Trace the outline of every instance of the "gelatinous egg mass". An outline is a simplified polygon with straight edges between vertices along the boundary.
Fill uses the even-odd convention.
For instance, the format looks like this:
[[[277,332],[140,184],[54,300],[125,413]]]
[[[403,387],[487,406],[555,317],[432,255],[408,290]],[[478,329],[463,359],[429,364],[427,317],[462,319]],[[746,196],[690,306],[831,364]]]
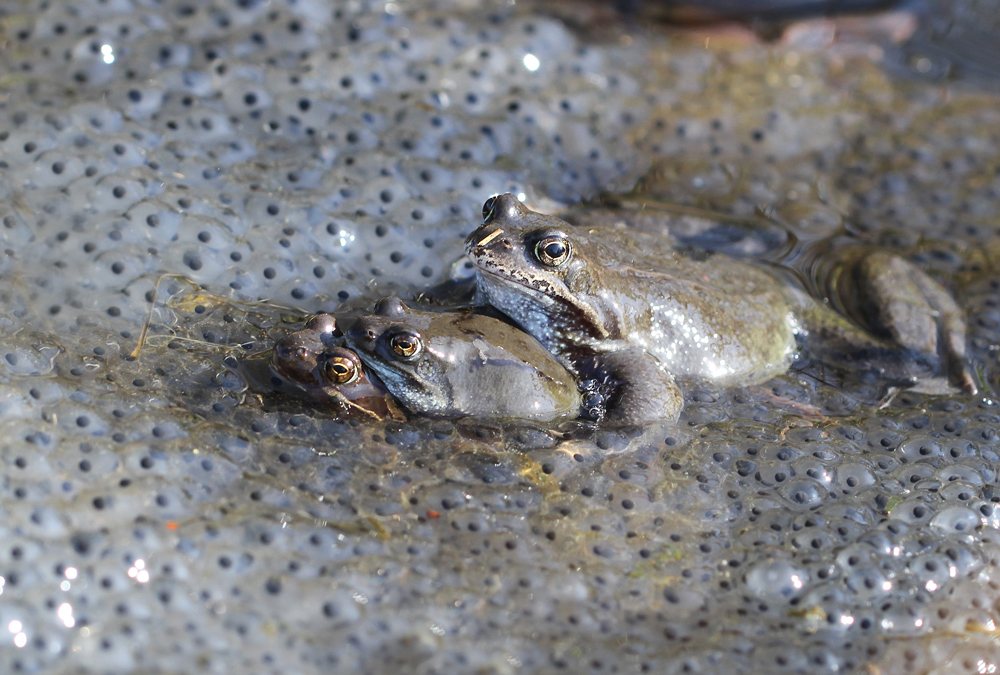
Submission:
[[[882,68],[899,54],[879,30],[829,33],[822,22],[792,26],[781,41],[762,43],[749,31],[669,32],[578,2],[565,18],[524,2],[108,1],[6,3],[0,16],[0,673],[60,672],[451,673],[992,672],[998,660],[994,579],[1000,553],[996,488],[1000,443],[995,402],[1000,293],[995,277],[997,102],[990,88],[944,89]],[[424,287],[471,274],[461,252],[488,196],[506,192],[549,212],[608,191],[629,191],[639,179],[648,197],[744,216],[760,211],[805,239],[849,229],[907,256],[953,289],[970,314],[970,349],[983,374],[984,398],[879,392],[876,382],[840,386],[813,372],[792,372],[758,389],[692,392],[678,426],[624,435],[601,430],[558,437],[542,427],[420,420],[371,422],[251,385],[242,368],[315,312],[369,308],[383,294],[414,298]],[[997,19],[956,11],[967,27]]]

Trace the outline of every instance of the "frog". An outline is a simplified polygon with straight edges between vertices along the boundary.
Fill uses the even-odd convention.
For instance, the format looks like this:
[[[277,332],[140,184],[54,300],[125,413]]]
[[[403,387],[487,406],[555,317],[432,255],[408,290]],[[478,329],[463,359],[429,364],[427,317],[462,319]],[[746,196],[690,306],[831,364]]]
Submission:
[[[704,383],[723,387],[758,384],[784,372],[802,356],[802,347],[808,344],[811,355],[839,367],[875,372],[887,381],[909,384],[930,376],[944,364],[953,380],[969,393],[975,388],[964,362],[964,318],[947,291],[911,263],[896,257],[879,284],[883,295],[869,293],[861,299],[859,314],[896,323],[877,333],[856,324],[793,283],[778,270],[711,251],[677,250],[662,236],[617,225],[576,227],[556,217],[531,211],[512,193],[491,197],[483,207],[484,222],[466,238],[466,255],[475,267],[477,287],[483,301],[504,313],[537,339],[580,378],[595,371],[622,383],[621,393],[608,416],[639,424],[678,415],[679,408],[656,409],[645,395],[650,388],[671,390],[673,399],[681,396],[681,384]],[[844,260],[849,275],[876,275],[886,256],[861,254]],[[935,327],[933,344],[906,338],[927,330],[928,321]],[[904,278],[909,282],[894,290],[894,283]],[[872,304],[887,308],[882,312],[872,311]]]
[[[379,420],[389,418],[398,421],[406,419],[393,397],[378,380],[366,372],[360,359],[355,352],[337,343],[342,336],[335,317],[329,314],[319,314],[311,317],[302,330],[292,332],[276,342],[271,352],[269,362],[272,373],[272,384],[314,401],[339,405],[348,413],[364,418]]]
[[[525,420],[547,423],[577,418],[584,410],[584,396],[573,374],[534,338],[499,318],[469,311],[426,311],[410,308],[397,297],[389,296],[376,303],[373,314],[359,317],[346,332],[346,344],[358,354],[365,366],[376,374],[397,399],[412,413],[435,418],[457,418],[469,416],[495,420]]]

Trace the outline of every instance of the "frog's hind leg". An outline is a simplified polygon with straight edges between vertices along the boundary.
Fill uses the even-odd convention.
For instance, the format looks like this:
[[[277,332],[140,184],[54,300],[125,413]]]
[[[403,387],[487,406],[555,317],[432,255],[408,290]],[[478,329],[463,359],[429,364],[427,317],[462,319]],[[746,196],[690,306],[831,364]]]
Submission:
[[[676,420],[683,406],[683,395],[673,377],[656,358],[644,350],[636,348],[602,354],[586,359],[578,365],[582,375],[596,380],[601,383],[600,389],[607,392],[602,423],[613,426],[639,426],[655,422],[672,422]]]
[[[848,274],[837,281],[849,281],[851,288],[837,289],[841,299],[852,298],[852,303],[844,302],[847,311],[876,335],[910,352],[940,359],[951,383],[971,395],[978,392],[966,359],[965,323],[964,314],[948,291],[911,263],[886,251],[870,251],[854,261]]]
[[[915,350],[904,348],[871,334],[825,305],[817,303],[810,298],[804,301],[800,312],[804,328],[797,337],[805,339],[807,352],[819,361],[842,370],[875,373],[889,384],[907,386],[933,376],[937,365],[937,358]]]

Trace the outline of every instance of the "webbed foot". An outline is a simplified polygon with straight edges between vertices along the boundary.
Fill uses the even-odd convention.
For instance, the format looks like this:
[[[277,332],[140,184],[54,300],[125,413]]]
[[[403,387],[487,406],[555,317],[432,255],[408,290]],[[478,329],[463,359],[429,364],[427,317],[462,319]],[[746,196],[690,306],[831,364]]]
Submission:
[[[673,377],[655,357],[640,348],[601,354],[587,359],[578,364],[581,374],[592,383],[584,394],[586,409],[589,393],[591,406],[587,410],[592,417],[600,418],[604,424],[615,426],[639,426],[654,422],[671,422],[676,420],[683,406],[683,396]]]
[[[947,290],[910,262],[887,251],[854,249],[848,251],[841,265],[840,272],[833,281],[834,290],[846,314],[869,330],[873,335],[929,361],[938,363],[952,384],[972,396],[978,391],[966,358],[966,326],[964,313]]]

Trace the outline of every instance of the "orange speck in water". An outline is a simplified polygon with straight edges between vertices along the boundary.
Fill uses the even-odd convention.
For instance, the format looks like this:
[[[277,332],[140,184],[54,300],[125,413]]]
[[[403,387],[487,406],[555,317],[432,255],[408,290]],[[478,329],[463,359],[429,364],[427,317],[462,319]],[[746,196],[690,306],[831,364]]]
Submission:
[[[426,515],[430,518],[435,519],[440,517],[440,513],[438,511],[432,510],[428,510]]]

